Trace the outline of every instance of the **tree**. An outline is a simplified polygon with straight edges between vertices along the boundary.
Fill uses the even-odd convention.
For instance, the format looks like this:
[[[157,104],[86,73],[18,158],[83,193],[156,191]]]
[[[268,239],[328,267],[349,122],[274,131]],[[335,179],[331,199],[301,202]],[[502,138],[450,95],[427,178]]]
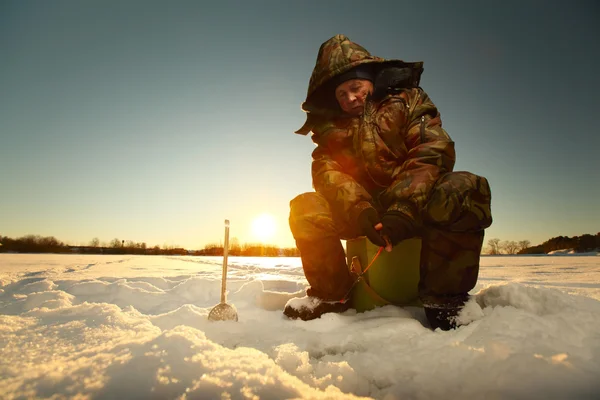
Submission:
[[[90,247],[99,247],[100,242],[99,238],[96,237],[92,239],[89,244]]]
[[[519,251],[523,251],[528,248],[530,247],[531,243],[529,240],[522,240],[518,242],[518,249]]]
[[[585,234],[578,238],[578,243],[576,249],[577,251],[582,252],[593,250],[596,246],[596,238],[593,236],[589,234]]]
[[[496,238],[495,238],[488,240],[489,254],[492,255],[496,255],[500,254],[500,239]]]
[[[110,247],[114,248],[118,248],[122,247],[122,242],[118,238],[114,238],[110,243]]]
[[[506,252],[508,254],[516,254],[516,253],[518,249],[518,243],[514,241],[505,241],[502,243],[502,247]]]
[[[233,237],[230,242],[229,245],[229,252],[231,255],[238,256],[241,254],[241,247],[239,241],[239,239],[235,237]]]
[[[160,246],[158,245],[156,245],[150,249],[149,253],[155,255],[159,255],[161,252]]]

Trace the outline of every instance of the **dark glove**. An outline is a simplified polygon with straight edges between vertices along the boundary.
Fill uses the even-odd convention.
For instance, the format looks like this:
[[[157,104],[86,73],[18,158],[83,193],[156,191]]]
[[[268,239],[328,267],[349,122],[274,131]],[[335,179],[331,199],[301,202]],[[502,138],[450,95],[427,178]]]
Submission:
[[[381,221],[380,220],[377,212],[374,208],[370,207],[365,209],[359,214],[358,219],[358,224],[363,235],[364,235],[374,244],[378,246],[385,247],[386,243],[378,231],[377,231],[374,226]]]
[[[381,236],[387,238],[392,246],[393,246],[404,240],[414,236],[414,224],[404,214],[397,211],[388,211],[383,216],[381,220],[383,227],[381,231],[379,232]]]

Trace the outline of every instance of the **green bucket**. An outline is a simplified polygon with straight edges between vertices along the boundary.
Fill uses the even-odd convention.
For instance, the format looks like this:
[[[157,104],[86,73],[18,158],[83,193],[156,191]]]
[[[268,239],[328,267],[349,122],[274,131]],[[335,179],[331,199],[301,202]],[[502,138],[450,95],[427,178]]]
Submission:
[[[421,238],[413,238],[401,242],[392,248],[391,253],[383,250],[367,271],[359,280],[352,290],[351,297],[353,306],[359,313],[389,304],[401,306],[417,306],[421,304],[418,298],[419,268],[421,243]],[[361,272],[365,270],[378,252],[379,247],[373,244],[365,236],[352,240],[348,240],[346,244],[348,267],[352,269],[352,261],[355,256],[360,265]]]

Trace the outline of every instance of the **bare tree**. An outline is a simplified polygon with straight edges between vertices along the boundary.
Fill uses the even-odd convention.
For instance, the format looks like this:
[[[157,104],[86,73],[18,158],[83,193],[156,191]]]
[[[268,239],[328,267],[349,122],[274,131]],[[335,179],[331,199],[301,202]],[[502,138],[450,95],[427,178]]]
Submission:
[[[500,254],[500,239],[496,238],[495,238],[488,240],[489,254],[492,255],[496,255]]]
[[[519,251],[522,251],[530,247],[531,246],[531,242],[528,240],[522,240],[518,242],[518,247]]]
[[[100,243],[100,242],[99,238],[96,237],[92,239],[89,244],[90,247],[99,247]]]
[[[117,238],[114,239],[110,241],[110,247],[114,248],[118,248],[122,247],[122,241]]]
[[[236,256],[241,254],[241,247],[239,241],[240,240],[236,237],[233,237],[230,242],[229,250],[231,255],[236,255]]]
[[[501,245],[501,246],[506,252],[506,254],[516,254],[517,250],[518,250],[518,246],[517,242],[513,241],[504,241]]]

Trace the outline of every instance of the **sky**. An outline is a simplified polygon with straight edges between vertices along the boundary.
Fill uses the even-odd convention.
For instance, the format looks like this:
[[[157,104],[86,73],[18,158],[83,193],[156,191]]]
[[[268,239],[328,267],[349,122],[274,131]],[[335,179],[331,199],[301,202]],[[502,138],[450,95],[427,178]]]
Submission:
[[[295,245],[287,223],[290,199],[311,189],[310,164],[314,145],[310,138],[294,134],[306,117],[300,109],[320,44],[336,34],[344,34],[377,56],[425,62],[421,85],[441,111],[443,125],[457,145],[456,170],[466,170],[487,177],[492,189],[493,225],[486,231],[486,239],[527,240],[536,245],[554,236],[592,234],[600,232],[599,136],[593,117],[598,111],[600,8],[595,1],[554,2],[534,1],[475,2],[397,1],[361,2],[343,1],[161,2],[153,1],[0,1],[0,235],[15,237],[30,234],[53,236],[71,244],[86,244],[95,237],[106,243],[114,238],[194,249],[223,240],[223,219],[231,220],[231,236],[243,243],[262,241],[281,246]],[[261,237],[251,229],[253,221],[264,212],[273,216],[277,229],[271,237]]]
[[[289,298],[304,292],[306,283],[299,258],[230,258],[227,303],[236,309],[238,321],[208,321],[209,313],[218,302],[221,285],[221,257],[113,256],[0,254],[0,342],[5,344],[0,361],[0,392],[6,400],[23,398],[166,399],[351,399],[366,398],[391,400],[406,399],[598,399],[600,392],[600,268],[598,256],[483,257],[477,286],[458,319],[465,325],[453,331],[431,330],[422,308],[386,306],[360,313],[350,309],[342,314],[329,313],[311,321],[287,320],[281,312]],[[368,274],[377,273],[376,266]]]

